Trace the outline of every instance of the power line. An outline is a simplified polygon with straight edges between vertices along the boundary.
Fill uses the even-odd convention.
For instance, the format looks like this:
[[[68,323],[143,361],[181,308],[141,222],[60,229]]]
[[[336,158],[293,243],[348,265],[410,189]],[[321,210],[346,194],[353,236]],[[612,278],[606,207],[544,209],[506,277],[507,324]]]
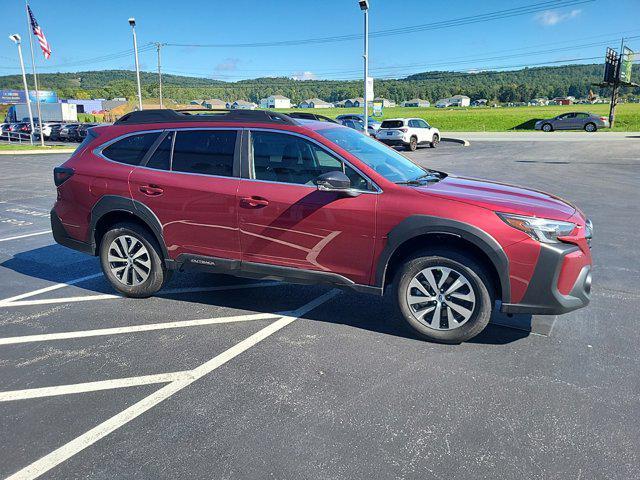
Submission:
[[[484,14],[474,15],[424,24],[399,27],[371,32],[369,37],[382,37],[405,34],[484,22],[539,12],[551,8],[560,8],[594,2],[596,0],[553,0],[526,6],[513,8],[491,12]],[[293,40],[287,40],[266,42],[205,44],[167,43],[167,46],[180,47],[211,48],[246,48],[292,46],[331,43],[362,39],[362,34],[348,34],[344,35]]]

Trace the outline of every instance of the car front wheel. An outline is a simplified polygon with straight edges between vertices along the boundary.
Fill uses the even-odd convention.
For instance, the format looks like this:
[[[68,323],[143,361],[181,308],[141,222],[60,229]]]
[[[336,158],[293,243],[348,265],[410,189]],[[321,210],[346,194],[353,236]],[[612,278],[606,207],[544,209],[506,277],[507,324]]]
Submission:
[[[395,298],[401,314],[408,325],[423,338],[444,343],[458,343],[471,339],[480,333],[490,321],[493,305],[493,288],[488,275],[482,266],[470,257],[453,250],[443,250],[419,254],[409,259],[397,273],[394,283],[395,289]]]
[[[544,123],[546,124],[543,124],[542,129],[544,132],[551,132],[553,129],[552,125],[548,123]]]
[[[100,257],[102,269],[105,276],[117,291],[128,297],[143,298],[149,297],[161,289],[163,285],[168,279],[168,272],[162,260],[160,249],[155,239],[147,230],[136,224],[130,223],[122,223],[113,226],[102,238],[100,245]]]

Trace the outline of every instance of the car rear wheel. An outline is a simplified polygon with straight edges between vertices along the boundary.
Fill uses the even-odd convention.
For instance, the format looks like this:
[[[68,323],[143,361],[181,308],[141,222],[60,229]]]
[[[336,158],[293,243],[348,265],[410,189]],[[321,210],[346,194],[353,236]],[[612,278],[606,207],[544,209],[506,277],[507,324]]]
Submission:
[[[430,143],[431,148],[436,148],[436,147],[440,141],[440,139],[438,135],[436,134],[434,134]]]
[[[102,269],[105,276],[117,291],[128,297],[143,298],[149,297],[161,289],[163,285],[168,279],[168,272],[162,260],[160,249],[155,239],[149,232],[137,224],[129,223],[122,223],[113,226],[102,238],[100,245],[100,256]]]
[[[417,148],[417,137],[413,136],[412,136],[407,147],[408,150],[411,151],[415,151]]]
[[[598,129],[597,128],[595,124],[590,122],[591,123],[587,123],[584,127],[584,130],[588,132],[594,132]]]
[[[424,252],[409,259],[397,273],[394,283],[395,289],[395,298],[401,314],[408,325],[423,338],[444,343],[458,343],[471,339],[480,333],[490,321],[493,305],[493,289],[488,273],[472,258],[453,250],[444,249],[436,252]]]
[[[545,132],[549,132],[553,131],[553,128],[551,124],[547,123],[546,123],[542,125],[542,130]]]

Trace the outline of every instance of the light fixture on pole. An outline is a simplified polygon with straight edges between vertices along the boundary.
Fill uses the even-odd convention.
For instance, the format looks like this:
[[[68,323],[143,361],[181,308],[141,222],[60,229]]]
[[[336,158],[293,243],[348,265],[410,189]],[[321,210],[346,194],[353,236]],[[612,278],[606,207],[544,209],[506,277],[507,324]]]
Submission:
[[[360,0],[358,1],[360,9],[364,12],[364,52],[363,56],[364,62],[364,116],[364,133],[368,136],[368,101],[369,97],[368,86],[368,78],[369,74],[368,61],[368,14],[369,4],[368,0]]]
[[[25,97],[27,105],[32,135],[31,133],[30,137],[30,143],[33,144],[33,140],[34,124],[27,82],[21,46],[21,38],[19,34],[13,34],[8,36],[17,46],[21,70],[22,74],[23,84],[25,92]]]
[[[143,108],[142,103],[142,98],[140,77],[139,64],[138,53],[137,40],[135,28],[136,24],[135,18],[132,17],[127,20],[132,29],[135,61],[137,84],[138,98],[139,108],[140,112]]]

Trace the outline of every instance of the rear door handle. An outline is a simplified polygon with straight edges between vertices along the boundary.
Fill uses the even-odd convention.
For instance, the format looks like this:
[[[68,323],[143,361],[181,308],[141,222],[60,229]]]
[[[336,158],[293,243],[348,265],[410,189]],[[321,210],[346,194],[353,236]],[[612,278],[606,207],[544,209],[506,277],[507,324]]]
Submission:
[[[139,187],[139,190],[146,195],[151,196],[155,196],[160,195],[162,194],[164,190],[156,185],[143,185]]]
[[[248,207],[255,208],[264,207],[268,205],[269,204],[268,200],[261,197],[257,197],[254,196],[250,197],[243,197],[241,200],[241,204]]]

